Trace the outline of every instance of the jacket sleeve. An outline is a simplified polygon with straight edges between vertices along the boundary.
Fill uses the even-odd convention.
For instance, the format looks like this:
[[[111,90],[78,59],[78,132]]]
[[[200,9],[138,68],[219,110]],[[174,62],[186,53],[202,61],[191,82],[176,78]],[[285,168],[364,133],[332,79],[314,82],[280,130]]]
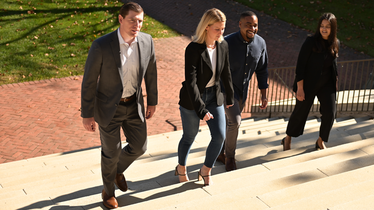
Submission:
[[[202,66],[198,64],[201,62],[201,55],[197,49],[199,49],[197,47],[192,45],[194,43],[190,43],[187,47],[185,51],[185,82],[188,95],[193,105],[195,111],[201,120],[202,120],[208,111],[205,106],[205,103],[202,101],[199,89],[197,83],[197,79],[198,71],[203,71],[203,69],[198,69]]]
[[[231,74],[229,60],[228,44],[227,46],[224,57],[225,61],[224,62],[224,67],[221,74],[221,81],[224,87],[225,92],[226,96],[226,104],[229,105],[233,105],[234,103],[234,93]]]
[[[336,76],[338,76],[338,74],[337,67],[338,69],[337,60],[338,59],[337,56],[334,60],[333,66],[334,64],[335,66],[335,68],[334,68]],[[340,49],[340,42],[338,39],[338,46]]]
[[[147,67],[145,76],[144,77],[145,84],[147,95],[147,105],[154,106],[158,104],[158,98],[157,79],[157,70],[155,54],[154,48],[154,44],[152,39],[150,36],[150,46],[151,50],[150,59]]]
[[[261,89],[267,89],[268,87],[268,82],[267,84],[268,78],[268,56],[265,43],[263,43],[263,50],[257,66],[256,70],[255,70],[258,83],[258,88]]]
[[[94,117],[94,108],[96,92],[97,84],[101,69],[102,59],[102,52],[100,47],[97,42],[93,42],[88,54],[87,61],[86,59],[84,74],[81,89],[81,117],[86,118]]]
[[[313,38],[309,37],[308,37],[303,44],[299,53],[299,54],[296,67],[296,82],[298,82],[302,80],[304,80],[305,74],[305,72],[307,68],[307,62],[312,52],[313,42]]]

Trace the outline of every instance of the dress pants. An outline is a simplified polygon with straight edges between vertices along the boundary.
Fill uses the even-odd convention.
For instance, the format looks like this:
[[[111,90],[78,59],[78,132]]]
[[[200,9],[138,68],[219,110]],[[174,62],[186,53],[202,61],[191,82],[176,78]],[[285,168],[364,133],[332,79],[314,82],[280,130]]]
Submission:
[[[146,120],[143,122],[138,115],[137,104],[135,98],[131,101],[126,103],[122,102],[118,106],[115,115],[108,126],[106,127],[99,126],[102,150],[101,155],[101,167],[104,190],[108,196],[114,196],[115,187],[114,184],[115,177],[117,173],[123,173],[130,165],[133,161],[146,152],[147,138]],[[120,131],[121,126],[123,130],[128,144],[123,149],[121,144]]]
[[[292,137],[297,137],[303,134],[304,129],[307,118],[316,95],[320,103],[321,123],[319,132],[319,136],[321,137],[324,142],[328,142],[329,135],[335,119],[336,115],[336,96],[335,85],[332,81],[331,75],[321,75],[320,81],[316,85],[313,91],[308,95],[307,94],[304,101],[296,100],[296,105],[292,113],[287,126],[286,134]]]
[[[235,152],[237,145],[237,140],[238,136],[239,128],[240,127],[242,118],[241,119],[241,114],[244,107],[242,99],[238,100],[235,97],[234,104],[234,105],[228,108],[225,107],[226,119],[227,128],[226,133],[226,139],[224,143],[224,151],[226,158],[235,158]]]

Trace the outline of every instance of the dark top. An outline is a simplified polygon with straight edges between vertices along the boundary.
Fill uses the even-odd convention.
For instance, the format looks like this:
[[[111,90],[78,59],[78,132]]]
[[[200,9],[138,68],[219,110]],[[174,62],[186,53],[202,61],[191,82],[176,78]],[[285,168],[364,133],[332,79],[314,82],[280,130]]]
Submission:
[[[304,79],[304,91],[307,96],[313,89],[317,83],[320,79],[321,75],[325,72],[331,71],[331,82],[336,88],[336,78],[338,74],[337,69],[337,58],[334,58],[331,54],[326,51],[328,50],[322,50],[321,52],[317,52],[313,50],[317,44],[317,40],[313,36],[307,37],[301,48],[297,62],[296,70],[296,74],[295,81],[293,86],[293,90],[297,93],[297,82]]]
[[[185,51],[185,80],[182,84],[182,87],[180,91],[180,98],[179,105],[190,110],[195,110],[200,119],[203,119],[205,115],[209,112],[206,108],[201,96],[205,89],[213,74],[212,67],[207,47],[205,43],[201,44],[192,41],[187,47]],[[221,80],[226,91],[226,104],[230,105],[234,104],[234,94],[231,80],[230,67],[228,57],[228,43],[224,40],[220,43],[216,42],[217,57],[216,74],[215,80],[217,104],[219,106],[223,105],[224,99],[222,92],[221,93],[220,80]]]
[[[248,89],[249,83],[254,72],[256,72],[258,83],[258,89],[265,89],[269,87],[267,82],[268,78],[268,57],[267,53],[265,40],[263,38],[256,34],[254,38],[251,42],[245,42],[239,31],[225,36],[225,40],[226,40],[229,46],[229,50],[230,68],[236,99],[243,98],[243,104],[246,100],[248,93]]]
[[[330,53],[329,49],[328,49],[330,45],[328,41],[329,40],[323,40],[324,46],[324,62],[323,69],[321,73],[322,75],[331,76],[331,74],[333,70],[332,66],[334,58],[332,54]]]

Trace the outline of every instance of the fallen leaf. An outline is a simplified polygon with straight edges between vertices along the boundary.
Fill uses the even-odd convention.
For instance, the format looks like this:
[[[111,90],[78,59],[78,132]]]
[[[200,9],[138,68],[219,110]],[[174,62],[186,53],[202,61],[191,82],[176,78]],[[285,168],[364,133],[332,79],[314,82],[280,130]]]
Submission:
[[[73,53],[69,56],[74,57],[75,57],[75,53],[74,55]]]

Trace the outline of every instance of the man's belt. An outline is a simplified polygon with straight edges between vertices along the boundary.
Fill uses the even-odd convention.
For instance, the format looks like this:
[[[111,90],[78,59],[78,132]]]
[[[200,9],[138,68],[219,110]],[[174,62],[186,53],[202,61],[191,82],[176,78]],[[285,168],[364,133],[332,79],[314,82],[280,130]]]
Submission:
[[[122,98],[121,97],[120,101],[125,102],[125,103],[130,101],[134,99],[135,98],[135,94],[133,94],[133,95],[128,97]]]

